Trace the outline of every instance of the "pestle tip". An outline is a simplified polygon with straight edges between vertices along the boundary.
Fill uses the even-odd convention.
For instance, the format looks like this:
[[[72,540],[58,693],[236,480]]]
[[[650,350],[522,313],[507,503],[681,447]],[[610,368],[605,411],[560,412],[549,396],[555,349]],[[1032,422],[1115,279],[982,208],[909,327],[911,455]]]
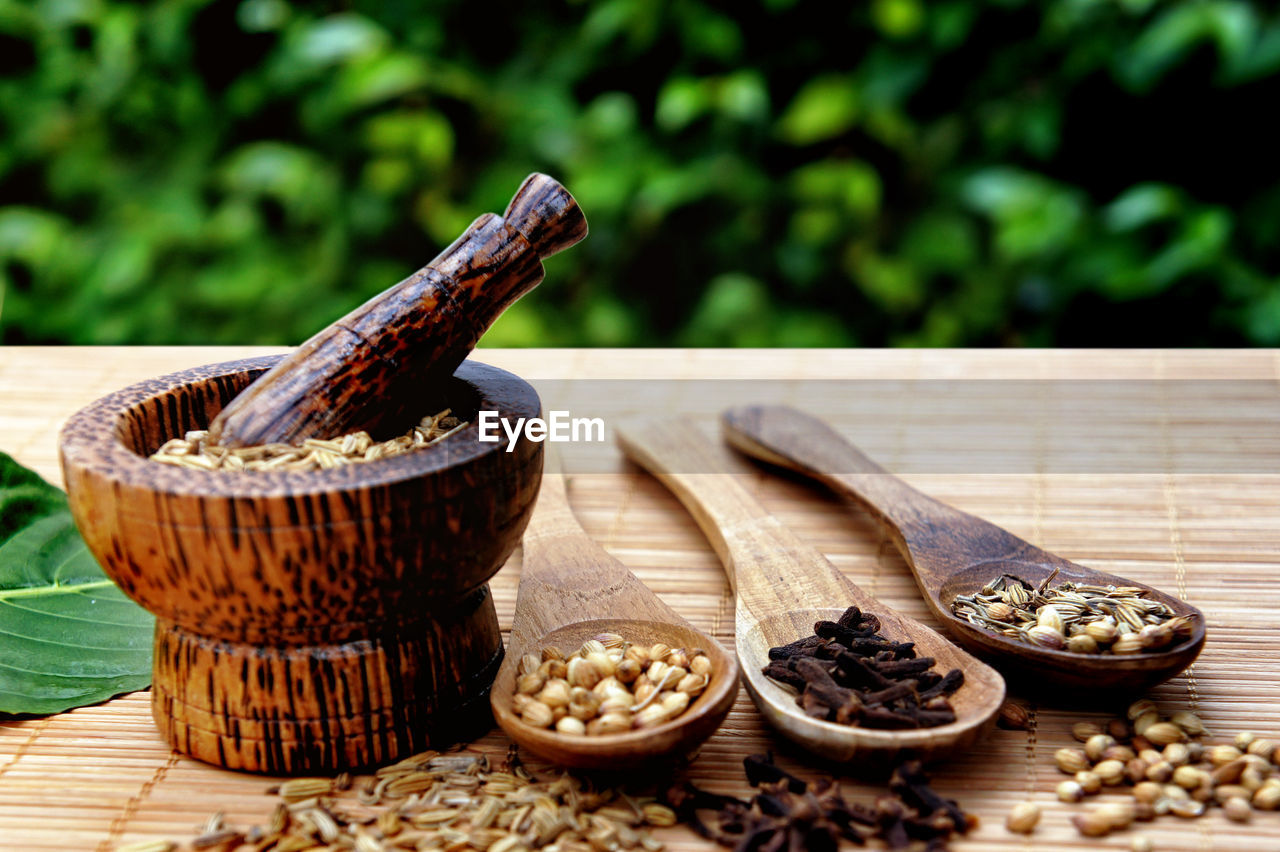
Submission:
[[[545,174],[533,173],[526,178],[507,207],[503,217],[507,225],[520,232],[543,260],[582,240],[589,233],[585,217],[573,196],[556,180]]]

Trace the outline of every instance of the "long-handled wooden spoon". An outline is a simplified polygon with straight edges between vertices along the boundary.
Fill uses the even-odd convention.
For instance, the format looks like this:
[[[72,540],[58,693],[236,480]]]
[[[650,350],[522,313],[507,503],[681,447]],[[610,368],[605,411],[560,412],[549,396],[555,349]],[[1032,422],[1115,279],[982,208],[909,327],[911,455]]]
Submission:
[[[993,722],[1005,697],[1005,685],[999,674],[925,626],[896,611],[864,592],[760,505],[731,474],[710,472],[723,469],[722,449],[687,425],[656,421],[619,428],[618,439],[625,453],[666,485],[693,515],[720,557],[736,595],[735,645],[749,692],[766,720],[788,737],[826,759],[882,765],[911,755],[929,761],[968,750]],[[837,620],[847,607],[856,606],[879,617],[884,635],[894,640],[915,642],[918,655],[936,658],[938,671],[963,670],[965,683],[950,699],[958,720],[941,727],[905,730],[885,730],[846,726],[809,717],[797,706],[794,694],[762,675],[769,649],[812,634],[816,620]]]
[[[690,625],[585,533],[578,523],[567,500],[562,474],[544,474],[536,508],[524,535],[522,570],[515,613],[506,656],[490,693],[495,720],[518,745],[556,763],[575,768],[616,770],[692,752],[719,727],[738,694],[739,672],[736,659],[712,637]],[[657,726],[609,735],[575,735],[537,728],[523,722],[511,707],[518,665],[522,655],[553,646],[569,654],[600,633],[615,633],[634,643],[650,645],[661,642],[673,648],[702,649],[714,665],[707,687],[681,715]]]
[[[909,565],[931,611],[947,626],[957,640],[1030,688],[1056,692],[1067,690],[1141,690],[1175,676],[1193,662],[1205,641],[1203,613],[1184,601],[1143,584],[1082,566],[1039,548],[986,521],[953,508],[918,491],[880,467],[822,421],[786,406],[751,406],[728,410],[723,417],[725,438],[733,447],[755,458],[802,473],[855,500],[879,520]],[[1192,636],[1162,651],[1120,655],[1082,654],[1044,648],[984,630],[951,613],[956,596],[974,593],[1005,572],[1039,585],[1056,572],[1053,581],[1136,587],[1145,590],[1145,597],[1165,603],[1177,614],[1194,616]]]

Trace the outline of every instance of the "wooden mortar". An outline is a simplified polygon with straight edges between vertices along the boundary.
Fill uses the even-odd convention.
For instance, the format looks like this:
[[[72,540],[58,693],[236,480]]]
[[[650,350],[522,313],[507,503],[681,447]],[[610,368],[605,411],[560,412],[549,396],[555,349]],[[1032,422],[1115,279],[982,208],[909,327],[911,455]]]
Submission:
[[[182,469],[145,458],[166,441],[207,425],[229,401],[281,359],[272,357],[210,365],[139,383],[100,399],[73,416],[60,435],[62,465],[73,514],[93,554],[125,592],[156,615],[153,708],[156,723],[175,748],[194,757],[233,769],[272,773],[327,773],[376,764],[483,732],[490,724],[488,690],[502,657],[501,636],[486,582],[509,556],[528,522],[541,478],[542,445],[521,438],[509,454],[504,443],[479,443],[475,412],[482,408],[510,418],[540,416],[536,391],[514,375],[482,364],[464,363],[441,393],[470,425],[428,449],[377,461],[308,472],[229,472]]]

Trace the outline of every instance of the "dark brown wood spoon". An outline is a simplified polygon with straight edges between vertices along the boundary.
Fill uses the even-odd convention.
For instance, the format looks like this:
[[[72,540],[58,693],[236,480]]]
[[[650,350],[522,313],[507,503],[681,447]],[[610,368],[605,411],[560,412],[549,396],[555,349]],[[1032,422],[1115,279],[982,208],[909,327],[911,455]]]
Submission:
[[[853,499],[880,521],[911,569],[928,606],[956,640],[1028,688],[1047,691],[1141,690],[1177,675],[1194,661],[1205,641],[1204,614],[1184,601],[1144,584],[1082,566],[1033,545],[995,525],[929,497],[883,469],[822,421],[786,406],[748,406],[728,410],[723,416],[724,436],[731,446],[754,458],[802,473]],[[1163,650],[1129,654],[1085,654],[1045,648],[985,630],[951,613],[956,596],[977,593],[983,586],[1006,572],[1038,585],[1053,576],[1053,584],[1064,582],[1139,587],[1146,597],[1164,603],[1178,615],[1194,616],[1191,637]]]

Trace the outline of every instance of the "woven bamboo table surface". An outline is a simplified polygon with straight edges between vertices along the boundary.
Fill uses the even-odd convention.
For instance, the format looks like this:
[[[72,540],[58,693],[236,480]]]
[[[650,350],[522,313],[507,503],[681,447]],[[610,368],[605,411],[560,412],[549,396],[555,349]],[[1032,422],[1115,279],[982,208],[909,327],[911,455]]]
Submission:
[[[720,401],[699,382],[715,380],[741,403],[755,381],[771,393],[804,379],[840,380],[820,414],[918,487],[1069,558],[1170,590],[1205,610],[1210,639],[1194,668],[1151,692],[1168,712],[1189,706],[1224,738],[1243,728],[1280,738],[1280,443],[1277,438],[1279,356],[1275,352],[1141,351],[888,351],[482,350],[476,357],[540,383],[569,379],[625,380],[644,390],[627,404],[684,418],[710,432]],[[189,840],[212,811],[240,827],[263,821],[276,800],[265,793],[273,779],[226,772],[177,755],[155,733],[145,691],[48,718],[0,718],[0,850],[108,850],[143,839]],[[588,532],[696,625],[732,646],[732,601],[718,562],[696,526],[669,493],[603,444],[570,483],[570,498]],[[1071,742],[1069,725],[1082,719],[1102,720],[1123,704],[1102,698],[1086,709],[1065,709],[1030,700],[1031,731],[996,731],[969,755],[932,769],[938,788],[981,817],[982,826],[953,849],[1128,849],[1132,831],[1094,840],[1079,837],[1066,820],[1081,807],[1058,803],[1052,751]],[[195,365],[282,350],[237,348],[0,348],[0,448],[60,485],[55,438],[63,420],[83,405],[128,383]],[[892,606],[931,622],[903,562],[873,522],[838,499],[739,462],[740,473],[763,502],[856,582]],[[1056,393],[1070,382],[1112,382],[1119,397],[1150,391],[1155,419],[1109,422],[1123,445],[1156,464],[1060,470],[1044,458],[1054,445],[1043,414],[1089,418],[1090,411],[1067,411]],[[767,731],[744,692],[723,728],[708,742],[689,772],[694,781],[721,792],[746,793],[740,759],[771,748],[787,768],[816,775],[816,763]],[[1280,850],[1280,813],[1260,813],[1247,825],[1229,823],[1218,810],[1194,822],[1165,817],[1140,829],[1162,850]],[[892,382],[968,382],[1025,382],[1020,402],[975,428],[912,407],[908,384],[895,398]],[[946,457],[950,428],[961,451],[1024,454],[1026,465],[929,466]],[[520,571],[519,550],[491,582],[503,628],[510,625]],[[1039,829],[1029,838],[1008,834],[1002,824],[1011,805],[1030,798],[1045,809]],[[714,848],[679,826],[659,833],[673,851]],[[498,757],[506,752],[507,740],[495,731],[473,745]],[[868,802],[878,787],[849,779],[845,791]],[[879,411],[858,390],[884,389]],[[1179,393],[1184,381],[1199,384],[1190,404]]]

